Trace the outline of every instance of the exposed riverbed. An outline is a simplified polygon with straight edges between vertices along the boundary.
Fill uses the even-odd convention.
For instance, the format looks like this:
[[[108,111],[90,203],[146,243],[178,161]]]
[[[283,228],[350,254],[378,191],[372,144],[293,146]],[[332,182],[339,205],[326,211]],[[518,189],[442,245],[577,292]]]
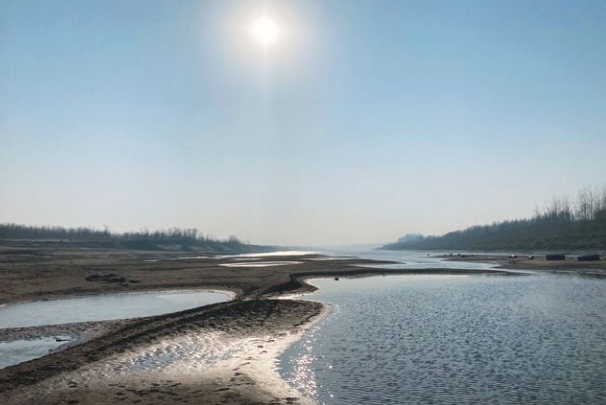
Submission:
[[[42,356],[79,337],[81,333],[44,333],[39,336],[31,336],[26,333],[21,332],[22,328],[69,324],[79,322],[88,322],[135,318],[170,313],[228,300],[229,296],[223,293],[202,291],[181,291],[179,292],[166,292],[123,294],[113,294],[28,302],[5,305],[0,307],[0,330],[20,328],[19,332],[13,335],[26,335],[26,338],[0,340],[0,369]],[[73,332],[73,328],[66,327],[66,331]],[[42,331],[46,328],[36,328]],[[51,328],[56,331],[61,328]],[[2,333],[8,336],[12,334]]]

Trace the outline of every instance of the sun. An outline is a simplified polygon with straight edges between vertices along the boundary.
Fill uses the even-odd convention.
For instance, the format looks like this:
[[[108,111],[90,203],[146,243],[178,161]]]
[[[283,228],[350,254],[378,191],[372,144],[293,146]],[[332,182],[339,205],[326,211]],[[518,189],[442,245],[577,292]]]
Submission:
[[[267,47],[276,43],[279,38],[280,32],[278,25],[269,17],[261,17],[253,22],[251,31],[254,41],[263,46]]]

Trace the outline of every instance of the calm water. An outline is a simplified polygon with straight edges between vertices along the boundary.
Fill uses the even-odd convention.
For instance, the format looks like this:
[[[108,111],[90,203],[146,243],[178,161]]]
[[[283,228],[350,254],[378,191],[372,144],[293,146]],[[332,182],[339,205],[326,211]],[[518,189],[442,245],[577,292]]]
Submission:
[[[8,342],[0,342],[0,369],[40,357],[65,344],[65,340],[69,340],[72,338],[68,336],[60,336],[62,341],[57,342],[57,337],[51,337],[45,336],[37,339],[27,340],[20,340]]]
[[[228,300],[229,298],[226,294],[213,292],[185,291],[186,292],[161,292],[126,294],[112,294],[75,298],[27,302],[23,303],[0,306],[0,328],[6,328],[61,324],[79,322],[121,319],[157,315],[174,312]]]
[[[565,276],[533,275],[520,277],[452,276],[396,276],[349,280],[315,280],[322,291],[307,297],[332,304],[332,315],[281,356],[279,363],[283,377],[301,391],[325,404],[606,404],[606,280]]]
[[[377,260],[384,260],[398,262],[397,264],[373,265],[369,265],[370,267],[396,269],[447,269],[482,270],[491,269],[495,265],[488,263],[482,263],[445,261],[437,256],[448,255],[451,252],[440,252],[434,251],[430,252],[424,251],[386,251],[363,248],[355,249],[350,247],[347,248],[318,249],[318,253],[321,253],[333,256],[346,256]]]
[[[184,292],[160,292],[129,294],[115,294],[43,301],[38,301],[0,306],[0,329],[5,328],[61,324],[79,322],[121,319],[157,315],[174,312],[228,300],[228,295],[214,292],[188,291]],[[16,364],[43,356],[65,344],[65,340],[71,340],[72,336],[43,336],[36,339],[16,340],[5,342],[0,341],[0,369]],[[57,342],[58,337],[61,341]]]

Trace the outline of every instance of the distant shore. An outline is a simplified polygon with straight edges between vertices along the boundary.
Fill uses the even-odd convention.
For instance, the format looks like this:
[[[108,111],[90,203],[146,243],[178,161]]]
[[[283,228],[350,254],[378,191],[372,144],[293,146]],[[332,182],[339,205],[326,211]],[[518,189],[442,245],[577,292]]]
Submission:
[[[175,404],[187,401],[223,404],[312,404],[281,380],[273,367],[276,356],[326,313],[325,305],[310,301],[277,299],[313,291],[317,288],[305,282],[309,278],[332,277],[357,277],[396,274],[460,274],[513,275],[500,270],[390,270],[360,266],[393,263],[353,258],[334,260],[319,255],[266,257],[188,257],[184,254],[116,250],[48,249],[0,249],[0,271],[11,275],[0,289],[0,303],[12,303],[35,299],[48,299],[96,294],[196,288],[233,291],[236,298],[232,301],[154,317],[63,326],[75,334],[91,333],[75,345],[38,359],[0,370],[0,403],[10,405],[37,402],[64,404],[164,403]],[[162,344],[177,348],[184,342],[204,338],[207,350],[230,350],[233,356],[201,369],[192,364],[120,375],[107,374],[107,364],[127,364],[142,353]],[[13,338],[36,335],[44,329],[12,330]],[[268,267],[238,267],[238,263],[258,265],[265,261],[290,263]],[[61,331],[62,326],[53,326],[54,333]]]
[[[448,255],[440,257],[446,260],[456,262],[471,262],[493,264],[498,269],[527,270],[542,271],[556,273],[570,273],[586,275],[606,276],[606,260],[594,261],[578,261],[576,257],[567,256],[565,260],[546,260],[545,255],[534,255],[528,254],[510,255],[504,255],[463,254],[461,255]]]

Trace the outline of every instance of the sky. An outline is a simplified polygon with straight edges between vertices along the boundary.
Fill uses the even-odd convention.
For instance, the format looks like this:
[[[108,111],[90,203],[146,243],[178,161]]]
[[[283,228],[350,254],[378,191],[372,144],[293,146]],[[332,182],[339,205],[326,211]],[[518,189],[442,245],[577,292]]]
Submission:
[[[439,234],[472,225],[532,215],[534,208],[556,195],[574,195],[580,188],[606,184],[606,3],[601,0],[510,0],[506,1],[360,0],[0,0],[0,221],[26,224],[109,227],[117,231],[174,227],[193,228],[218,237],[233,235],[255,243],[306,245],[387,242],[409,233]],[[277,42],[267,47],[255,42],[250,28],[263,15],[278,26]]]

